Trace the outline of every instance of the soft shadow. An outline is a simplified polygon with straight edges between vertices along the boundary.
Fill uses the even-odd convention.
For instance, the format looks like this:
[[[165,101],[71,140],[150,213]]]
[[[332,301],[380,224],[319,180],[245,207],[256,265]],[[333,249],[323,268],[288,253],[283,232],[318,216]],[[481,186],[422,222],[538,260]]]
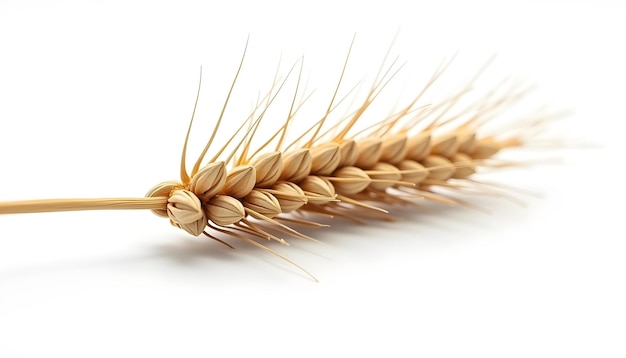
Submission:
[[[477,229],[487,232],[491,223],[496,220],[516,218],[520,213],[528,210],[519,208],[512,204],[496,200],[479,200],[472,202],[497,213],[491,215],[472,209],[460,206],[454,207],[429,203],[422,205],[389,208],[390,214],[396,221],[368,220],[366,226],[341,218],[331,218],[319,216],[307,216],[308,219],[331,227],[309,228],[292,225],[293,229],[322,242],[322,244],[291,237],[286,239],[292,244],[289,248],[272,241],[258,240],[261,244],[287,257],[307,255],[326,260],[333,260],[328,254],[336,250],[367,254],[392,242],[397,246],[401,246],[411,240],[426,240],[437,242],[438,233],[446,236],[445,245],[450,245],[450,236],[454,242],[465,242],[481,235],[467,236],[462,233],[470,226],[475,234]],[[146,246],[138,253],[123,256],[93,257],[82,259],[72,259],[23,267],[11,268],[0,271],[0,280],[81,270],[109,268],[122,268],[127,269],[147,265],[158,270],[184,269],[211,266],[223,267],[226,262],[240,261],[244,264],[253,260],[262,262],[293,274],[308,276],[290,264],[246,242],[223,235],[215,235],[221,239],[233,245],[235,250],[204,236],[196,238],[177,238],[170,243]],[[372,232],[371,227],[384,231],[386,235],[383,239]],[[405,234],[408,229],[412,234]]]

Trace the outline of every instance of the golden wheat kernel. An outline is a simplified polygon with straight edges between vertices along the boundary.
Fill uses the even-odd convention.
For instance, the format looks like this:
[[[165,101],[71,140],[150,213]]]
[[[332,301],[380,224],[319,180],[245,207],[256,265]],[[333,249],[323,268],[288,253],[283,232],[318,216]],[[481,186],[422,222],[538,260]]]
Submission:
[[[353,179],[349,181],[337,180],[332,181],[334,187],[337,193],[346,195],[350,195],[359,193],[366,189],[371,182],[371,178],[361,169],[353,166],[347,166],[337,169],[332,175],[332,177],[336,177],[342,179]]]
[[[175,181],[167,181],[159,184],[150,189],[145,196],[148,197],[170,197],[171,192],[176,189],[180,189],[183,187],[182,183]],[[167,210],[166,206],[162,209],[150,210],[156,215],[162,217],[168,217]]]
[[[379,161],[393,164],[397,164],[406,157],[407,149],[407,138],[406,134],[402,133],[396,133],[391,135],[384,138],[382,145],[382,154]]]
[[[339,145],[336,143],[328,142],[315,147],[311,148],[312,163],[311,174],[318,175],[329,175],[338,167],[340,160]]]
[[[442,180],[444,181],[449,179],[453,175],[456,170],[455,166],[447,159],[441,156],[435,155],[430,155],[421,162],[425,167],[430,169],[428,177],[429,179]]]
[[[247,208],[267,217],[272,218],[276,216],[281,213],[281,208],[279,203],[277,199],[272,194],[260,190],[254,189],[247,195],[244,199],[243,205]]]
[[[378,138],[372,137],[368,137],[358,141],[357,144],[359,154],[355,166],[364,169],[368,169],[375,165],[379,160],[382,153],[382,140]]]
[[[256,187],[271,187],[280,177],[282,170],[282,164],[283,164],[280,152],[272,152],[261,155],[253,161],[253,165],[256,171]]]
[[[272,188],[275,192],[273,194],[277,199],[280,205],[282,213],[285,213],[293,211],[298,209],[307,203],[307,199],[303,190],[297,185],[291,182],[280,182],[275,184]]]
[[[192,223],[202,218],[204,215],[202,208],[202,204],[199,198],[191,191],[179,189],[172,192],[168,200],[167,208],[168,216],[175,224],[187,224]]]
[[[351,139],[344,139],[340,144],[339,152],[340,154],[340,162],[339,166],[342,167],[349,166],[353,166],[356,162],[358,158],[359,153],[356,141]]]
[[[459,145],[457,151],[459,152],[468,154],[473,152],[475,148],[476,144],[476,132],[471,132],[467,130],[462,130],[457,132],[458,141]]]
[[[413,160],[407,159],[397,164],[398,169],[405,172],[401,173],[402,177],[401,181],[409,182],[414,184],[418,184],[428,177],[429,173],[429,170],[419,163]]]
[[[310,174],[312,163],[312,159],[310,151],[307,147],[295,150],[282,154],[283,166],[279,180],[284,181],[288,181],[297,183]]]
[[[423,132],[409,138],[407,145],[408,150],[405,159],[411,159],[416,161],[420,161],[426,158],[430,154],[432,138],[430,132]]]
[[[396,184],[391,181],[400,181],[402,177],[401,173],[397,167],[391,164],[383,162],[378,162],[369,170],[374,171],[380,173],[368,173],[372,180],[384,180],[384,182],[377,182],[373,181],[369,186],[370,189],[377,191],[382,191]]]
[[[498,142],[497,142],[491,137],[481,139],[476,142],[474,150],[469,155],[474,159],[487,159],[492,157],[502,149]]]
[[[335,200],[336,194],[335,189],[332,183],[326,179],[322,178],[318,176],[307,176],[299,185],[308,197],[308,202],[314,204],[324,204]]]
[[[205,211],[209,220],[220,226],[225,226],[236,223],[243,219],[245,216],[245,210],[243,205],[240,201],[233,197],[225,195],[218,195],[211,200],[206,206]]]
[[[462,153],[456,153],[450,158],[456,167],[455,173],[453,174],[452,178],[457,179],[465,179],[467,178],[476,172],[476,166],[474,162],[470,156],[466,154]]]
[[[214,163],[209,163],[201,169],[191,178],[190,185],[190,190],[198,196],[203,202],[207,202],[214,196],[222,190],[226,180],[226,171],[224,162],[218,162]]]
[[[435,138],[432,145],[431,154],[439,155],[445,157],[451,157],[457,151],[458,145],[458,140],[456,134],[452,133]]]
[[[256,170],[251,165],[242,165],[234,168],[228,173],[224,187],[221,193],[236,198],[241,198],[249,194],[256,184]]]
[[[184,230],[194,236],[198,236],[203,233],[207,225],[208,220],[207,219],[204,213],[203,214],[202,218],[199,219],[193,222],[185,224],[177,224],[176,226]]]

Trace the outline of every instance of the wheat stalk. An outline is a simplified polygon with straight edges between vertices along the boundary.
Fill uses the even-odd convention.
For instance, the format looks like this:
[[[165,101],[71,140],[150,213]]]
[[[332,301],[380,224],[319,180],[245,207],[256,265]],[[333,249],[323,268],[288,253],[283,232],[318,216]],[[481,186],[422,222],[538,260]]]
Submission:
[[[399,110],[360,132],[354,133],[355,126],[372,103],[397,72],[395,62],[389,67],[382,66],[366,97],[354,111],[329,128],[325,126],[327,119],[342,99],[337,96],[349,58],[349,51],[335,91],[324,115],[294,141],[286,144],[286,134],[305,98],[297,102],[302,72],[302,60],[289,114],[280,127],[265,143],[253,149],[252,141],[267,111],[289,75],[281,82],[274,85],[249,117],[211,159],[205,160],[219,129],[245,59],[245,51],[210,138],[191,169],[187,169],[187,148],[200,91],[200,86],[182,150],[179,180],[162,182],[150,189],[144,198],[59,199],[10,202],[0,202],[0,214],[87,210],[148,209],[160,217],[169,218],[171,224],[195,236],[204,235],[229,245],[213,235],[218,232],[252,244],[297,265],[254,239],[273,240],[285,244],[285,235],[313,240],[291,226],[324,226],[304,215],[290,216],[285,214],[300,213],[338,217],[360,222],[368,218],[388,219],[385,207],[410,203],[413,198],[454,205],[460,200],[437,193],[433,190],[438,187],[457,189],[481,187],[472,177],[478,167],[497,166],[490,161],[502,149],[524,146],[530,136],[523,130],[510,135],[483,135],[478,133],[481,125],[490,120],[502,109],[522,98],[526,91],[516,87],[500,95],[496,89],[454,116],[451,111],[468,92],[473,81],[447,100],[427,106],[420,105],[420,98],[444,72],[452,60],[443,62],[412,101]],[[545,118],[527,119],[529,131],[545,122]]]

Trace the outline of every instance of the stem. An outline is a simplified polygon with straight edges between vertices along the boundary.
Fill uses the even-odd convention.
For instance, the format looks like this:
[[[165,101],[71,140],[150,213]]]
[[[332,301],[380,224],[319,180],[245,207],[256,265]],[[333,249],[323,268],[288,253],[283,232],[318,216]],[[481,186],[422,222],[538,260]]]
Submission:
[[[45,212],[77,211],[88,210],[144,210],[163,209],[167,206],[168,197],[148,197],[146,198],[95,198],[85,199],[81,198],[75,199],[51,199],[20,201],[6,202],[0,202],[0,214],[38,213]]]

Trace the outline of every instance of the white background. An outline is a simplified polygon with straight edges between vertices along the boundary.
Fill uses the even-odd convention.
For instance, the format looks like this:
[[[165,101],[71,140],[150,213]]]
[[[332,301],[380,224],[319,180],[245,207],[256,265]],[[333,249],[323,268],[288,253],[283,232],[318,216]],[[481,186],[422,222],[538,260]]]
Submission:
[[[377,107],[385,114],[395,103],[394,95],[414,95],[442,58],[460,52],[439,90],[450,93],[494,53],[499,56],[477,87],[483,90],[509,74],[538,86],[528,101],[557,110],[570,108],[573,114],[555,124],[552,134],[573,145],[592,144],[593,148],[532,150],[532,156],[561,162],[534,166],[492,177],[502,182],[543,193],[543,198],[514,194],[528,204],[524,208],[505,200],[477,197],[472,201],[492,213],[430,205],[423,210],[395,212],[405,220],[394,223],[372,222],[365,227],[334,220],[331,228],[309,232],[330,247],[291,240],[292,247],[271,246],[311,271],[321,281],[317,284],[289,264],[237,241],[235,251],[204,239],[193,239],[148,212],[91,212],[0,216],[0,357],[225,356],[323,356],[528,357],[581,356],[622,357],[626,354],[625,261],[623,162],[624,86],[626,82],[624,43],[626,10],[618,2],[439,2],[437,6],[387,1],[374,3],[233,1],[228,5],[201,5],[189,2],[158,2],[0,1],[0,196],[0,200],[70,197],[142,196],[153,184],[177,177],[180,150],[195,95],[200,65],[204,70],[204,85],[192,145],[192,158],[207,139],[250,33],[250,48],[228,117],[230,126],[241,122],[260,91],[267,90],[282,52],[283,75],[303,52],[309,87],[318,91],[300,116],[317,119],[331,93],[353,33],[358,32],[345,89],[363,78],[367,87],[397,29],[401,32],[391,52],[408,63]],[[293,131],[307,127],[302,121]]]

